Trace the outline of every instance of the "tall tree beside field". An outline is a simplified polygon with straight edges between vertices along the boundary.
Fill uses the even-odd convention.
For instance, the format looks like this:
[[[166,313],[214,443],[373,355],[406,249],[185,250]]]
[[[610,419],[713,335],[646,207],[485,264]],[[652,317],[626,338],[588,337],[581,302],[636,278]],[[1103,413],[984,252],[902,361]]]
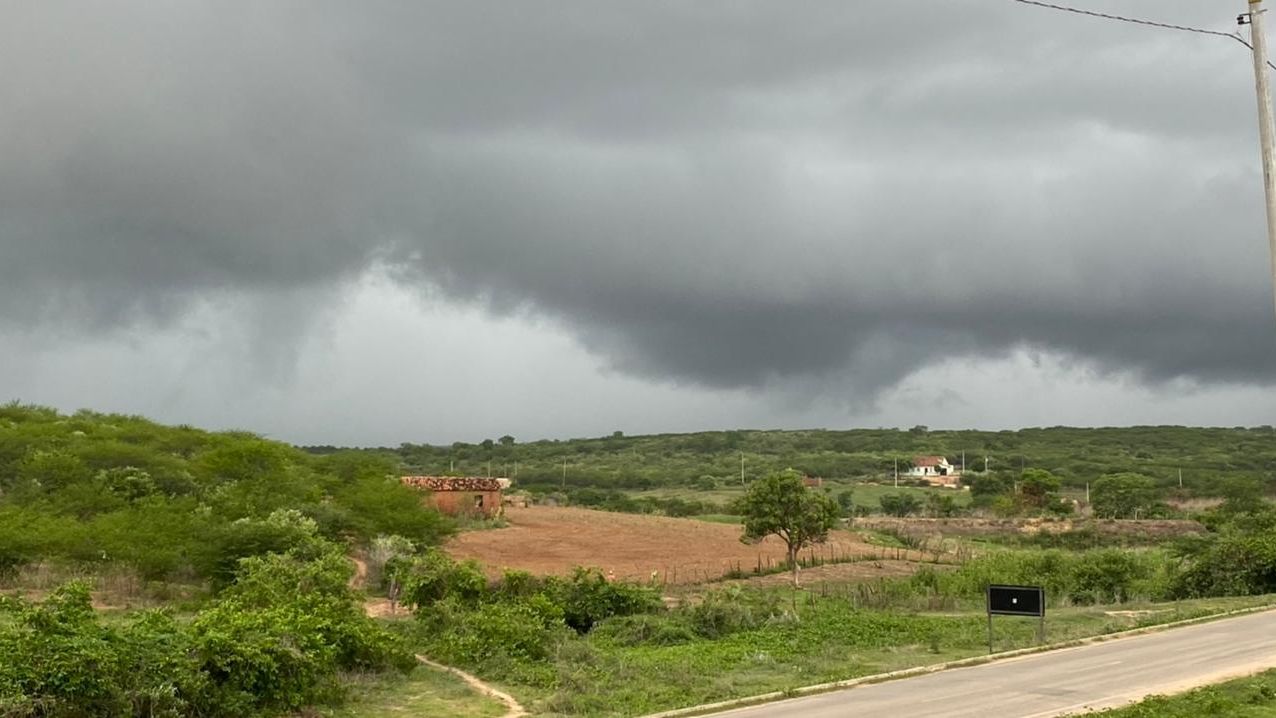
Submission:
[[[1095,481],[1091,493],[1092,508],[1095,515],[1104,518],[1137,518],[1141,515],[1146,517],[1157,508],[1159,504],[1155,482],[1149,477],[1134,473],[1119,473],[1102,476]]]
[[[794,585],[798,586],[798,570],[797,557],[801,549],[826,540],[831,529],[838,525],[840,512],[837,502],[825,494],[809,490],[804,484],[801,474],[791,469],[770,474],[751,485],[741,503],[743,516],[744,530],[741,540],[746,543],[754,543],[774,534],[786,543],[786,558],[792,573]]]
[[[1060,489],[1060,480],[1050,472],[1042,469],[1031,468],[1023,471],[1019,484],[1019,489],[1024,505],[1034,508],[1045,508],[1051,501],[1052,495]]]

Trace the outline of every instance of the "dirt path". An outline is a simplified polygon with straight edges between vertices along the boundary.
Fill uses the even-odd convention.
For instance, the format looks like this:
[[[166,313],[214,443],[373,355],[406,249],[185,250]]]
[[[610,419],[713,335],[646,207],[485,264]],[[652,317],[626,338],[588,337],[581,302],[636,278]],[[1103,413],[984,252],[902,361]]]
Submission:
[[[449,673],[458,677],[478,692],[499,701],[505,705],[507,710],[501,718],[521,718],[529,714],[513,696],[496,689],[474,676],[458,669],[435,662],[421,655],[416,655],[417,660],[426,666]]]
[[[378,618],[397,615],[396,607],[386,598],[364,596],[364,610],[367,615],[374,618]],[[355,575],[351,577],[349,584],[350,588],[359,591],[365,590],[368,572],[366,561],[352,554],[349,559],[356,567]]]
[[[494,699],[505,705],[507,711],[501,718],[519,718],[529,715],[515,698],[487,684],[480,679],[459,669],[435,662],[417,653],[416,659],[425,666],[455,675],[480,694]],[[349,558],[356,568],[356,572],[350,579],[349,586],[356,590],[363,590],[366,585],[368,570],[366,561],[352,554]],[[371,617],[382,617],[393,613],[390,602],[383,598],[365,597],[365,613]]]

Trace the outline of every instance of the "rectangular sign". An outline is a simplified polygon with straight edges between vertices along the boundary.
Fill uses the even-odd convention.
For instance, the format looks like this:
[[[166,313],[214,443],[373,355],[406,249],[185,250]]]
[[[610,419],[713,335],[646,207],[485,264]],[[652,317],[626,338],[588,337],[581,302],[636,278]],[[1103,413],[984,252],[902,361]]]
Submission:
[[[1044,588],[1033,586],[990,585],[987,590],[987,607],[989,615],[1007,615],[1043,617],[1045,612]]]

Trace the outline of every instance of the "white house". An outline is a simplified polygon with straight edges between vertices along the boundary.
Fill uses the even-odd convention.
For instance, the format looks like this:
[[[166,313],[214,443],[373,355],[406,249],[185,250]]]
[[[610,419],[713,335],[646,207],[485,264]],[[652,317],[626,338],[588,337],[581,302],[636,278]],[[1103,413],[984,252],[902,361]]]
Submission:
[[[932,485],[952,487],[957,488],[960,484],[960,468],[950,464],[944,456],[918,456],[913,459],[913,465],[904,474],[911,478],[922,478],[928,480]]]

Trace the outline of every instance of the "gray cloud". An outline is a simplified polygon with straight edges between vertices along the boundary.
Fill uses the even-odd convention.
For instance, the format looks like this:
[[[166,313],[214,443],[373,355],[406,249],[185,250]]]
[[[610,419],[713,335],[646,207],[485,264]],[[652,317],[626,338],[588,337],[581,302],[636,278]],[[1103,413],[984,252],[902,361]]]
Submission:
[[[250,312],[260,343],[295,344],[307,316],[324,292],[378,264],[392,264],[401,280],[506,314],[516,309],[551,315],[620,372],[717,387],[842,385],[848,394],[871,396],[925,365],[957,356],[1005,356],[1021,346],[1046,347],[1081,362],[1146,378],[1270,383],[1273,334],[1248,59],[1234,43],[1049,13],[1006,1],[939,1],[923,9],[892,2],[722,2],[391,3],[134,3],[125,8],[63,3],[11,4],[0,41],[0,255],[0,320],[26,327],[53,322],[105,332],[142,321],[170,323],[210,296],[293,297],[272,313]],[[1231,14],[1179,0],[1125,3],[1121,11],[1223,29]]]

